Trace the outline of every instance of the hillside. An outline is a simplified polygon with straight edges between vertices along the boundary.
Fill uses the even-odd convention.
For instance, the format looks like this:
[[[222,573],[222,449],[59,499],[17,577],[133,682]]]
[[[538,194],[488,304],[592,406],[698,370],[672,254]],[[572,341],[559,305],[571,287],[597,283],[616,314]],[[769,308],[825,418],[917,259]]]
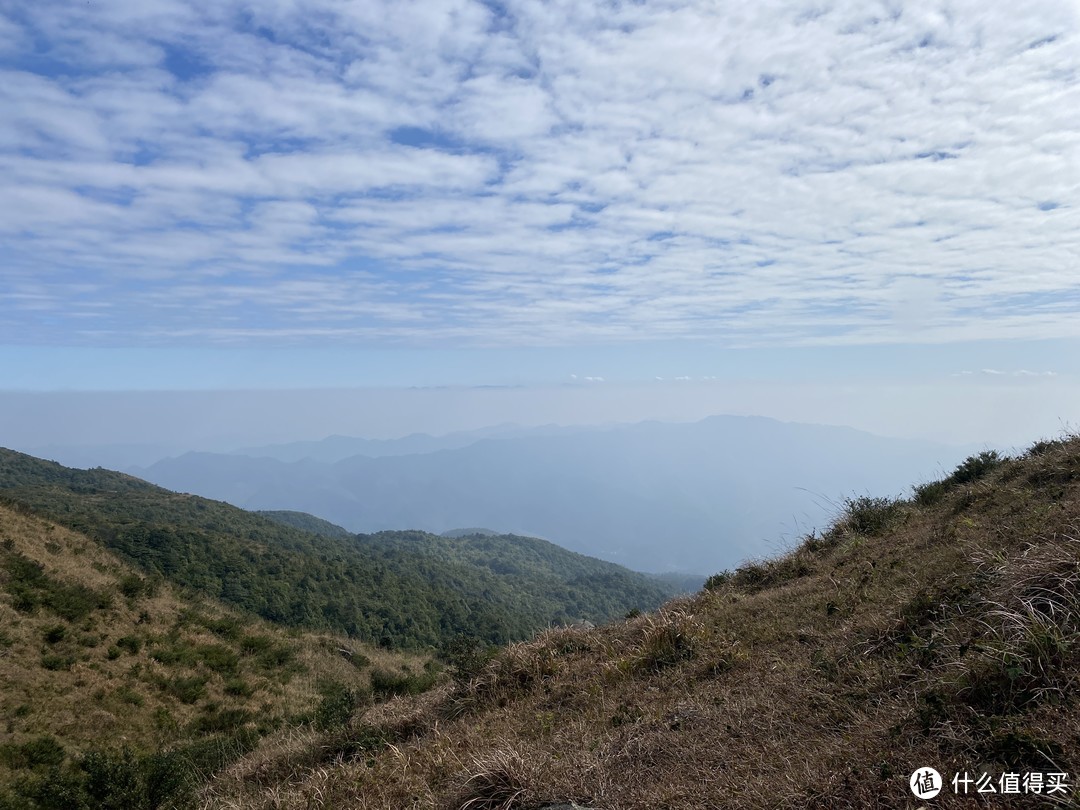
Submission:
[[[400,690],[426,686],[434,677],[434,663],[425,657],[385,652],[330,633],[293,633],[144,575],[88,537],[9,506],[0,506],[0,765],[0,808],[149,808],[177,801],[199,780],[280,728],[326,727],[354,705]]]
[[[310,459],[292,462],[228,454],[190,453],[131,472],[167,488],[222,500],[247,509],[297,510],[307,512],[359,533],[408,528],[440,533],[460,527],[494,527],[502,531],[551,539],[570,549],[641,571],[707,573],[776,549],[772,542],[827,523],[837,500],[848,494],[897,495],[910,481],[930,477],[954,465],[974,449],[880,437],[847,428],[791,423],[756,417],[717,416],[693,423],[646,422],[623,426],[534,431],[480,439],[441,451],[377,457],[357,455],[331,463]]]
[[[966,798],[948,784],[931,806],[966,807],[976,803],[974,780],[985,771],[999,788],[1009,774],[1043,773],[1044,793],[990,796],[987,807],[1026,807],[1069,803],[1080,762],[1080,709],[1075,688],[1080,669],[1080,439],[1038,443],[1019,459],[973,456],[942,481],[921,484],[907,500],[851,499],[829,530],[808,536],[787,555],[715,575],[704,591],[651,613],[597,629],[554,629],[485,660],[482,655],[460,662],[456,680],[418,698],[404,698],[355,714],[342,732],[373,740],[381,751],[305,769],[304,758],[323,739],[313,732],[303,744],[263,746],[234,765],[202,794],[207,808],[298,808],[311,806],[529,810],[564,801],[606,810],[652,810],[656,808],[847,808],[916,806],[908,781],[916,768],[934,767],[947,779],[965,771],[973,777]],[[1070,774],[1067,794],[1049,792],[1052,773]]]
[[[261,516],[278,523],[312,533],[329,537],[346,538],[351,537],[352,533],[342,527],[305,512],[283,510],[279,511],[271,510],[263,510],[256,513]]]
[[[102,470],[75,470],[8,450],[0,450],[0,497],[94,538],[143,570],[278,623],[335,631],[382,646],[443,646],[462,634],[497,643],[526,638],[537,629],[587,618],[598,623],[659,605],[672,590],[663,584],[614,565],[574,554],[544,541],[503,537],[497,554],[465,554],[465,545],[422,533],[385,533],[375,536],[326,536],[309,532],[221,503],[168,491],[123,474]],[[542,547],[547,561],[537,570],[536,549]],[[494,558],[508,562],[497,570],[489,563]]]

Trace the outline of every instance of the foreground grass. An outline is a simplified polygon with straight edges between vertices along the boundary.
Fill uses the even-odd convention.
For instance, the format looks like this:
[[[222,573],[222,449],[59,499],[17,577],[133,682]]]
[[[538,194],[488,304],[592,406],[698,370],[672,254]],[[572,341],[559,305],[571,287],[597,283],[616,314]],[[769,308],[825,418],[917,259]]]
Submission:
[[[627,621],[589,630],[557,629],[507,649],[433,691],[357,712],[335,729],[272,736],[205,785],[200,799],[205,808],[445,808],[449,810],[536,808],[562,800],[612,810],[668,808],[842,808],[915,806],[907,780],[916,767],[931,766],[942,772],[1060,771],[1076,775],[1080,760],[1080,713],[1074,688],[1080,660],[1080,440],[1040,443],[1020,459],[976,458],[943,481],[918,486],[911,500],[853,499],[828,531],[810,536],[788,555],[713,577],[704,592]],[[994,796],[993,807],[1031,806],[1031,797]],[[965,806],[973,801],[941,793],[933,806]]]
[[[338,726],[354,709],[383,695],[432,680],[426,656],[392,653],[357,644],[340,635],[285,629],[143,575],[82,534],[14,508],[0,505],[0,808],[26,810],[37,808],[157,808],[183,805],[192,788],[228,762],[256,746],[261,738],[287,730]]]

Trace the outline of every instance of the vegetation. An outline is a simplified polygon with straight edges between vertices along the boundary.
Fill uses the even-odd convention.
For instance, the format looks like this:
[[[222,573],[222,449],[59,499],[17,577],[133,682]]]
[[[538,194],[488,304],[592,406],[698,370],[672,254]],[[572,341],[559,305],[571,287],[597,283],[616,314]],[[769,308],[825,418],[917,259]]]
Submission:
[[[413,693],[434,681],[435,664],[429,657],[386,652],[330,633],[289,631],[140,573],[83,534],[8,507],[0,506],[0,771],[0,810],[180,807],[203,780],[279,729],[339,729],[351,711],[376,701],[383,683],[399,680]],[[349,696],[348,705],[328,710],[327,682]]]
[[[694,807],[789,808],[911,806],[908,777],[917,766],[933,766],[942,773],[1060,772],[1075,775],[1080,767],[1080,710],[1075,689],[1080,667],[1080,439],[1038,444],[1022,458],[974,457],[943,481],[939,498],[904,501],[852,498],[829,529],[809,536],[787,555],[713,576],[702,593],[605,627],[553,629],[493,653],[463,641],[446,647],[454,677],[431,691],[356,710],[344,730],[313,732],[303,740],[274,734],[221,773],[200,795],[205,807],[499,808],[525,810],[563,802],[622,810]],[[976,799],[953,796],[949,788],[933,801],[939,807],[967,807]],[[993,796],[993,806],[1034,806],[1032,797]]]
[[[285,510],[260,510],[255,513],[272,521],[308,532],[329,537],[346,538],[352,537],[352,533],[340,526],[331,522],[304,512]]]
[[[7,450],[0,450],[0,496],[13,508],[31,511],[93,538],[142,569],[140,577],[123,585],[124,596],[163,580],[221,600],[273,622],[337,632],[385,647],[437,647],[463,633],[495,644],[525,638],[540,628],[587,618],[598,623],[625,615],[631,609],[654,609],[673,591],[662,584],[615,565],[579,555],[534,538],[476,536],[447,538],[419,532],[386,532],[369,536],[318,535],[274,520],[206,499],[172,493],[123,474],[102,470],[75,470]],[[74,614],[91,609],[95,593],[53,591],[24,571],[17,578],[26,585],[17,597],[29,605],[50,599],[48,608]],[[8,565],[24,565],[15,558]]]

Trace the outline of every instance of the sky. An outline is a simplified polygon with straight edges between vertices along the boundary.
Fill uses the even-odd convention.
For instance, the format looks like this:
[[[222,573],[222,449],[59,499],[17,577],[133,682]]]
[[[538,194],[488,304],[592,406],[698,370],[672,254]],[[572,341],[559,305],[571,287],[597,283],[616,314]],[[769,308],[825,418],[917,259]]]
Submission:
[[[408,1],[0,0],[0,390],[7,392],[305,390],[526,387],[551,406],[529,418],[596,421],[589,405],[576,416],[566,402],[609,401],[608,418],[677,417],[723,408],[867,426],[892,435],[950,435],[1008,441],[1077,422],[1080,395],[1080,2],[993,2],[651,1],[647,3]],[[491,410],[494,421],[521,421],[523,405]],[[920,407],[902,413],[895,404],[918,392]],[[376,414],[385,433],[400,415]],[[577,393],[602,385],[622,393]]]

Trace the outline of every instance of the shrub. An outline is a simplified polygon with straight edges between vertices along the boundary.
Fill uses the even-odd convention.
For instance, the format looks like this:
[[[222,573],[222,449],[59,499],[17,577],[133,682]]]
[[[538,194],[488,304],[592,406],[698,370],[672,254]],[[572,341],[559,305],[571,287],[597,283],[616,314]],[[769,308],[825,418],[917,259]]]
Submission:
[[[731,581],[734,575],[730,570],[724,570],[708,577],[704,584],[704,590],[715,590],[725,585]]]
[[[137,654],[140,650],[142,646],[142,641],[138,636],[128,635],[117,639],[116,646],[121,649],[125,650],[131,654]]]
[[[45,670],[55,671],[68,670],[75,664],[76,660],[74,655],[68,654],[62,654],[48,653],[41,656],[41,665]]]
[[[885,497],[862,496],[854,499],[845,499],[843,519],[851,531],[870,537],[882,536],[897,524],[903,516],[903,507],[900,501]]]
[[[913,487],[914,499],[918,505],[926,507],[932,506],[938,503],[944,498],[948,491],[949,487],[946,481],[934,481],[918,485]]]
[[[441,651],[441,656],[448,666],[451,675],[455,681],[464,682],[475,676],[495,655],[497,647],[475,637],[463,634],[459,634],[447,643]]]
[[[381,668],[375,668],[371,674],[371,688],[374,693],[385,696],[413,694],[420,694],[434,686],[436,678],[434,674],[430,673],[415,674],[407,673],[397,673]]]
[[[0,744],[0,761],[12,769],[21,769],[60,765],[65,757],[65,749],[53,736],[45,735],[20,744],[12,743]]]
[[[226,680],[224,687],[224,692],[229,695],[240,697],[249,697],[255,692],[254,688],[241,678],[236,677]]]
[[[238,638],[243,627],[243,622],[234,617],[223,617],[215,619],[206,619],[203,623],[206,628],[216,635],[229,639],[234,639]]]
[[[188,677],[175,677],[164,682],[164,689],[183,703],[192,704],[205,696],[207,678],[203,676],[192,676]]]
[[[63,625],[51,625],[43,629],[42,634],[44,641],[49,644],[56,644],[63,640],[67,634],[67,628]]]
[[[1038,440],[1027,451],[1028,457],[1038,457],[1046,455],[1053,451],[1065,446],[1065,442],[1058,440]]]
[[[330,681],[320,686],[321,697],[316,709],[314,719],[316,727],[323,732],[346,725],[358,703],[357,694],[338,681]]]
[[[239,656],[231,650],[221,645],[210,644],[197,647],[196,652],[203,664],[214,672],[232,674],[236,672],[239,666]]]
[[[252,718],[249,712],[240,708],[222,709],[217,703],[206,707],[202,716],[196,719],[191,725],[191,730],[197,733],[232,732],[250,722]]]
[[[969,457],[959,465],[950,476],[948,480],[954,484],[963,484],[973,482],[984,477],[1003,463],[1004,459],[995,450],[988,450]]]
[[[241,639],[240,644],[241,650],[247,654],[256,654],[270,649],[275,644],[272,637],[260,635],[246,635]]]
[[[121,578],[117,586],[124,597],[132,600],[137,598],[145,592],[146,588],[146,584],[142,577],[134,574],[129,574]]]
[[[145,701],[143,696],[126,685],[118,688],[113,694],[120,701],[131,705],[138,706],[144,705]]]

